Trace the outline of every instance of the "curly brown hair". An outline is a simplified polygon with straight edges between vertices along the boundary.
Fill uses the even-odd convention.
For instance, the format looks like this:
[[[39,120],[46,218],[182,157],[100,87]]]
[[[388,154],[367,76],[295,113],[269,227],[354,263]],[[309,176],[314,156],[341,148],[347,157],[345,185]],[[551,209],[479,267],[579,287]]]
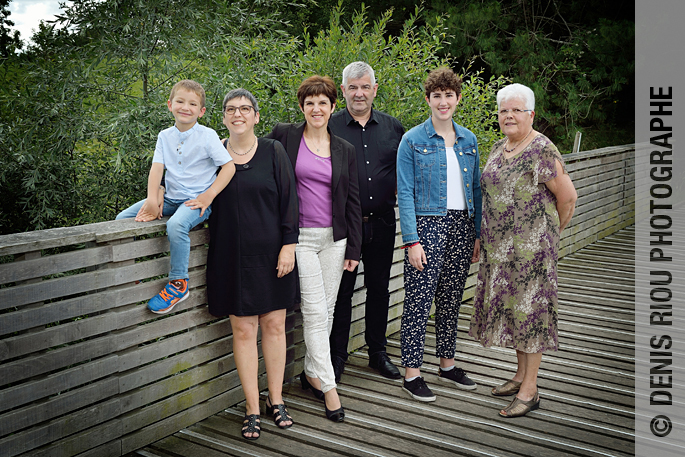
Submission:
[[[462,79],[455,74],[449,67],[439,67],[429,73],[424,83],[425,93],[426,97],[430,97],[431,92],[453,90],[458,97],[461,93],[461,89]]]
[[[305,99],[310,96],[324,95],[328,97],[331,103],[331,106],[335,104],[337,99],[337,88],[332,78],[325,76],[315,75],[305,79],[300,85],[297,92],[298,104],[303,108]]]

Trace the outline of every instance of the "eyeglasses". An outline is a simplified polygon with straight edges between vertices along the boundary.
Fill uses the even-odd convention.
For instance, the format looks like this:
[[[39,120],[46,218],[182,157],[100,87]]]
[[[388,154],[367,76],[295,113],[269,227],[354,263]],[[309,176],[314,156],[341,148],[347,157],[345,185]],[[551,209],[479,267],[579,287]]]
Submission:
[[[238,107],[232,106],[226,106],[224,109],[224,113],[228,115],[234,115],[236,111],[236,110],[240,110],[240,114],[246,115],[250,113],[250,111],[254,109],[253,106],[249,105],[243,105]]]
[[[499,117],[500,116],[505,116],[510,112],[511,112],[515,115],[519,115],[525,112],[533,111],[531,110],[511,109],[503,109],[498,112]]]

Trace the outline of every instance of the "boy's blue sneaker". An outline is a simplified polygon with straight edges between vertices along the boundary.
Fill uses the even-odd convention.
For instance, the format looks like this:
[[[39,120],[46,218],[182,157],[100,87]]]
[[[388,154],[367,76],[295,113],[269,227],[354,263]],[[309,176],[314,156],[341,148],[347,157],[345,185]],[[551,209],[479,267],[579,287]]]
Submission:
[[[152,298],[148,303],[148,308],[153,312],[159,314],[164,314],[170,312],[174,306],[184,300],[189,296],[188,283],[188,279],[171,280],[160,293]]]

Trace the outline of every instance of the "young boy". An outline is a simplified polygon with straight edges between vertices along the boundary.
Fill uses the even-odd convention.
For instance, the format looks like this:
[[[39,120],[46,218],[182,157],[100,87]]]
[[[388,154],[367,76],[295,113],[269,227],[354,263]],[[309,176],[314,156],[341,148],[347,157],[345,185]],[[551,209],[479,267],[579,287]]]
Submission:
[[[173,86],[167,105],[175,120],[175,125],[159,133],[148,181],[147,199],[140,201],[119,214],[116,219],[135,217],[135,221],[149,221],[166,216],[171,216],[167,222],[167,231],[170,244],[170,265],[169,282],[161,292],[149,301],[148,307],[152,312],[161,314],[170,312],[174,306],[188,297],[188,269],[190,249],[189,231],[210,217],[212,200],[223,190],[235,173],[235,167],[230,156],[215,131],[197,123],[197,119],[205,113],[205,91],[199,83],[189,80],[182,80]],[[166,195],[160,185],[165,168]],[[221,168],[217,175],[217,167]]]

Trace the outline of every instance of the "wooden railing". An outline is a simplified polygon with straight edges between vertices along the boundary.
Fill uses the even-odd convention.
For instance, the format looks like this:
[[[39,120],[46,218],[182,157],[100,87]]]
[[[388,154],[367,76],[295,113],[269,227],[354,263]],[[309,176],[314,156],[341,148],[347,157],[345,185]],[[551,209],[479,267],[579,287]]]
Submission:
[[[131,452],[241,401],[243,396],[233,359],[231,327],[228,319],[216,319],[207,312],[204,268],[209,234],[207,228],[191,231],[190,281],[191,295],[168,316],[150,314],[144,303],[162,288],[170,265],[164,221],[137,223],[127,220],[0,236],[0,429],[0,455],[117,456]],[[580,195],[575,216],[561,240],[561,254],[567,254],[634,222],[634,146],[621,146],[563,156]],[[297,309],[287,314],[287,380],[301,370],[304,351],[300,314]],[[402,250],[396,249],[391,276],[391,305],[388,333],[398,331],[403,299]],[[364,345],[363,272],[358,278],[349,351],[355,350]],[[464,297],[472,297],[477,267],[473,265]],[[260,359],[260,388],[266,388],[263,363]]]
[[[560,256],[562,257],[634,223],[635,215],[635,145],[628,145],[581,152],[563,156],[579,196],[576,206],[576,211],[569,226],[564,230],[560,244]]]

